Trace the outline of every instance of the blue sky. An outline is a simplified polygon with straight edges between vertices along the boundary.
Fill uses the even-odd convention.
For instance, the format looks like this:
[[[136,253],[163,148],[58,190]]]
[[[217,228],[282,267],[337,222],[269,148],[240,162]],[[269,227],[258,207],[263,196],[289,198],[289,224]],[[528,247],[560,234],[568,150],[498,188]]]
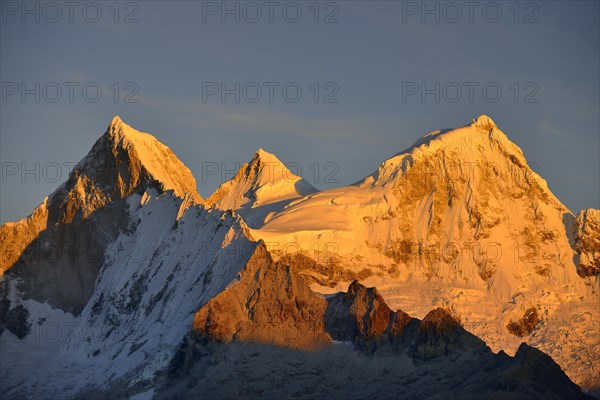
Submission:
[[[206,174],[216,166],[228,179],[238,164],[247,161],[260,146],[294,165],[310,183],[320,189],[353,183],[375,170],[381,161],[406,148],[428,131],[464,125],[480,114],[489,114],[509,137],[522,148],[531,165],[547,180],[550,188],[574,213],[585,207],[600,208],[599,1],[552,1],[530,2],[480,2],[471,12],[458,1],[447,7],[446,2],[341,1],[316,3],[312,1],[278,2],[269,21],[269,10],[262,1],[248,6],[243,2],[140,1],[120,3],[117,15],[112,2],[78,2],[72,13],[58,2],[60,10],[35,2],[3,2],[0,35],[1,108],[0,113],[0,157],[3,165],[0,219],[4,222],[24,217],[67,177],[69,165],[83,158],[116,113],[135,128],[151,133],[168,146],[195,174],[201,195],[207,197],[222,180],[223,174]],[[210,94],[206,89],[234,89],[238,82],[240,101],[235,103],[235,94]],[[422,84],[430,93],[421,98]],[[94,103],[97,86],[103,90]],[[74,87],[72,100],[67,85]],[[260,98],[255,86],[263,88]],[[268,85],[274,90],[269,100]],[[234,21],[239,7],[239,22]],[[474,98],[469,99],[469,84]]]

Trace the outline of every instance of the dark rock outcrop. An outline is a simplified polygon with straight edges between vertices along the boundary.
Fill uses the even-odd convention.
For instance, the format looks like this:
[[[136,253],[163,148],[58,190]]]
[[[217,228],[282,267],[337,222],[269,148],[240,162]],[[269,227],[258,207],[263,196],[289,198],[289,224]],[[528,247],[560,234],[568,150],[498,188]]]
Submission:
[[[400,310],[393,312],[375,288],[367,288],[355,280],[349,287],[347,293],[339,293],[328,300],[328,306],[325,315],[325,325],[327,332],[337,341],[351,341],[365,349],[371,349],[386,344],[391,344],[399,340],[408,324],[413,320],[409,315]]]
[[[590,398],[582,393],[580,387],[574,384],[550,356],[539,350],[524,343],[522,343],[514,357],[503,372],[502,379],[506,382],[510,382],[514,387],[523,388],[528,388],[532,398],[557,399],[575,399]],[[534,397],[532,393],[537,393]]]
[[[527,309],[521,318],[517,321],[511,321],[507,326],[508,331],[517,336],[522,337],[530,333],[534,330],[536,325],[539,321],[539,316],[536,307],[532,307]]]
[[[334,340],[351,342],[360,349],[370,352],[384,350],[404,351],[408,349],[411,354],[419,359],[428,359],[473,351],[489,351],[484,342],[464,329],[458,320],[447,311],[441,308],[433,310],[421,321],[400,310],[392,311],[375,288],[368,288],[355,280],[349,287],[347,293],[339,293],[328,299],[328,307],[325,316],[325,328]]]
[[[426,359],[448,355],[454,353],[468,351],[484,351],[488,349],[485,342],[465,330],[462,326],[459,321],[443,308],[438,308],[429,312],[421,322],[420,321],[415,343],[415,354],[420,357]]]
[[[264,343],[299,349],[315,349],[331,341],[324,328],[323,317],[326,306],[326,300],[313,293],[304,280],[287,266],[275,263],[269,254],[264,243],[261,243],[240,275],[239,281],[215,297],[197,312],[194,318],[193,329],[199,336],[209,338],[219,342],[244,341]]]
[[[18,305],[9,310],[10,302],[4,299],[0,305],[0,334],[6,329],[15,335],[18,339],[23,339],[29,332],[32,324],[28,322],[29,312],[23,305]]]
[[[10,305],[11,305],[10,301],[6,298],[2,298],[1,300],[0,298],[0,334],[2,334],[6,328],[6,318],[10,309]]]

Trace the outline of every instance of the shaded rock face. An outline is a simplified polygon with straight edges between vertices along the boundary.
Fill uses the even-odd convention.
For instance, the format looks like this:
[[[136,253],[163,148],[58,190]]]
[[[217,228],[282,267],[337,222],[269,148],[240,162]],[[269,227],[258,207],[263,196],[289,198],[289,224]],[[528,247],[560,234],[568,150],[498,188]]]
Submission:
[[[502,377],[505,382],[509,382],[512,387],[529,387],[529,393],[537,393],[537,396],[530,394],[530,398],[558,399],[593,399],[582,393],[580,387],[574,384],[550,356],[539,350],[522,342],[512,361],[503,372]]]
[[[215,297],[197,312],[194,318],[193,329],[197,335],[221,342],[240,341],[258,342],[300,349],[314,349],[331,341],[324,329],[323,316],[327,302],[321,297],[313,293],[304,280],[287,266],[275,263],[271,258],[264,244],[261,244],[251,258],[246,267],[240,274],[239,281]]]
[[[443,358],[415,364],[409,357],[380,357],[357,352],[347,346],[329,346],[318,352],[305,352],[261,344],[238,343],[205,346],[197,351],[197,362],[183,373],[169,376],[162,385],[155,386],[153,399],[290,399],[384,399],[388,400],[409,399],[450,399],[471,400],[492,399],[496,400],[515,399],[539,400],[590,399],[558,369],[546,366],[551,360],[541,361],[545,366],[536,366],[535,355],[528,350],[519,352],[519,358],[489,354],[448,360]],[[125,382],[120,390],[95,396],[96,398],[130,398],[133,394],[148,391],[148,386],[134,391]],[[95,398],[85,395],[82,399]]]
[[[191,336],[186,339],[193,348],[193,342],[213,341],[223,343],[235,341],[264,343],[299,349],[316,349],[334,340],[352,342],[356,348],[369,353],[382,351],[400,353],[408,350],[410,355],[419,359],[429,359],[473,351],[492,354],[484,342],[464,329],[458,320],[447,311],[441,308],[433,310],[421,321],[411,317],[401,310],[392,311],[375,288],[368,288],[356,281],[351,284],[346,293],[339,293],[326,300],[312,292],[301,277],[282,264],[274,263],[266,250],[261,244],[243,272],[239,282],[214,298],[196,313]]]
[[[600,274],[600,210],[592,209],[586,209],[579,212],[575,221],[574,237],[575,245],[577,269],[579,275],[583,277],[590,276],[595,276]]]
[[[400,309],[393,313],[375,288],[368,288],[356,281],[350,285],[347,293],[340,293],[328,299],[328,307],[325,316],[325,328],[334,340],[351,341],[360,349],[372,351],[391,347],[400,352],[408,349],[411,355],[420,359],[428,359],[472,351],[482,351],[491,353],[483,341],[465,330],[457,319],[444,309],[440,308],[430,311],[422,321],[411,317]]]
[[[416,338],[415,351],[418,356],[424,358],[430,358],[442,356],[461,351],[490,351],[486,346],[485,342],[465,330],[457,319],[447,311],[441,308],[438,308],[429,312],[421,322],[419,326]]]
[[[248,310],[240,312],[257,291],[246,289],[246,296],[231,300],[231,294],[209,310],[216,316],[222,314],[222,319],[206,318],[207,313],[197,313],[195,322],[205,324],[187,335],[172,362],[170,370],[154,392],[154,399],[198,397],[225,399],[285,398],[290,396],[301,399],[323,398],[336,399],[458,398],[463,399],[502,399],[511,398],[534,399],[590,399],[567,376],[553,360],[542,352],[523,343],[514,357],[492,353],[485,343],[462,328],[458,319],[442,308],[431,310],[422,321],[411,318],[401,311],[392,312],[376,291],[353,281],[347,292],[330,297],[324,316],[325,329],[334,340],[352,341],[359,352],[350,346],[334,345],[323,347],[318,351],[306,352],[306,347],[283,345],[294,349],[285,348],[272,340],[263,340],[263,333],[237,336],[232,327],[236,324],[229,318],[251,314]],[[273,262],[265,259],[267,255],[259,253],[252,262],[263,266]],[[383,348],[392,349],[388,343],[402,343],[390,352],[369,351]],[[278,319],[289,326],[294,315],[288,314]],[[111,396],[121,396],[122,389],[117,389]],[[259,277],[260,271],[250,268],[254,272],[253,277]],[[243,317],[241,326],[251,326]],[[288,273],[283,267],[281,274]]]
[[[119,234],[127,230],[131,223],[128,218],[128,208],[124,199],[109,204],[97,210],[86,219],[66,224],[56,224],[45,229],[28,245],[14,264],[6,273],[3,279],[7,281],[15,281],[20,297],[48,303],[65,311],[78,315],[94,292],[96,278],[104,261],[106,248]]]
[[[389,307],[375,288],[368,288],[355,281],[349,286],[347,293],[339,293],[328,300],[328,306],[325,315],[325,326],[327,331],[333,339],[340,341],[352,341],[363,347],[373,348],[378,343],[392,342],[401,337],[406,327],[413,319],[407,314],[400,310],[393,312]]]

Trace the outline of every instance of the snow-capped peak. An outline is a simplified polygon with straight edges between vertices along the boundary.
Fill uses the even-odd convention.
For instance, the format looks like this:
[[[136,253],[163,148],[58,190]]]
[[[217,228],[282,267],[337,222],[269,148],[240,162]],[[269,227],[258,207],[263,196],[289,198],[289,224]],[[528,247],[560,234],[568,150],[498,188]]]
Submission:
[[[170,149],[148,133],[140,132],[124,122],[119,116],[115,116],[104,134],[96,142],[90,151],[74,168],[68,180],[50,196],[50,207],[56,206],[65,211],[58,214],[57,222],[69,222],[78,216],[84,218],[97,209],[112,201],[126,197],[133,193],[143,193],[147,188],[154,187],[162,191],[173,191],[174,195],[182,198],[190,194],[195,202],[201,202],[202,200],[196,189],[196,182],[191,172],[173,153]]]
[[[145,146],[152,153],[169,148],[161,144],[155,137],[150,134],[143,132],[137,130],[123,121],[117,114],[111,121],[107,129],[108,137],[113,142],[118,143],[123,140],[125,144],[137,146]],[[153,154],[141,153],[140,156],[149,156]],[[156,145],[160,143],[160,147]]]
[[[251,180],[256,184],[255,188],[259,189],[263,187],[269,186],[273,188],[277,187],[281,191],[270,192],[271,198],[277,200],[282,200],[286,193],[294,192],[300,195],[304,195],[316,192],[317,190],[305,180],[291,171],[285,163],[280,160],[277,156],[259,147],[248,165],[245,175],[247,180]],[[243,166],[238,173],[243,170]]]
[[[267,151],[262,148],[259,148],[254,155],[252,161],[256,161],[264,163],[274,163],[283,164],[274,154]]]
[[[76,171],[84,169],[93,174],[98,172],[102,169],[108,169],[119,174],[118,178],[111,181],[112,183],[122,181],[126,182],[132,179],[143,177],[158,184],[162,190],[172,190],[178,197],[183,197],[187,194],[191,194],[196,201],[201,201],[200,197],[196,190],[196,182],[191,172],[175,155],[170,148],[163,144],[150,134],[139,131],[126,123],[117,115],[112,120],[105,133],[96,143],[90,152],[76,167]]]
[[[496,128],[496,126],[494,122],[489,116],[485,115],[480,115],[477,119],[473,119],[471,126],[488,130],[492,130],[492,129]]]
[[[270,205],[269,212],[274,211],[273,207],[278,208],[283,207],[283,203],[318,191],[313,186],[301,177],[295,174],[280,160],[273,154],[259,148],[249,163],[245,163],[239,170],[234,178],[222,184],[206,201],[208,205],[213,205],[220,210],[236,210],[244,217],[245,210]],[[264,207],[262,211],[268,211]],[[252,221],[247,221],[252,225]]]
[[[120,117],[119,115],[115,115],[111,121],[109,127],[115,127],[122,126],[124,123]]]
[[[381,164],[376,171],[357,184],[392,186],[397,185],[399,178],[409,174],[415,176],[446,177],[455,173],[468,178],[469,173],[473,177],[477,177],[480,172],[498,174],[502,169],[506,176],[513,178],[515,173],[521,176],[522,180],[536,185],[560,210],[569,211],[550,191],[545,180],[530,168],[522,150],[514,143],[500,129],[488,115],[481,115],[470,124],[453,129],[436,130],[425,135],[415,142],[412,146],[388,159]],[[419,166],[418,170],[414,170],[413,166]]]

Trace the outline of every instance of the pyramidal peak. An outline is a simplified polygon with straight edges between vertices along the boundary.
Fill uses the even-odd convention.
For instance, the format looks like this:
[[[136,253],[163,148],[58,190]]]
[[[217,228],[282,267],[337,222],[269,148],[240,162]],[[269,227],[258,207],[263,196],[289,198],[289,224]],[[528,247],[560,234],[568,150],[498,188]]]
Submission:
[[[107,129],[108,138],[116,143],[122,141],[127,144],[140,145],[147,147],[149,151],[156,152],[168,147],[159,142],[153,135],[143,132],[137,130],[123,121],[117,114],[111,121]],[[139,154],[143,156],[148,154]]]
[[[309,182],[292,172],[278,157],[271,153],[259,148],[248,163],[243,164],[234,177],[220,185],[217,189],[206,201],[207,205],[223,210],[234,210],[244,216],[246,211],[260,206],[273,205],[267,209],[263,209],[265,213],[275,210],[270,208],[282,207],[287,202],[318,191]],[[265,216],[261,213],[260,221]],[[252,226],[255,221],[248,221]]]
[[[196,189],[196,182],[191,172],[175,155],[170,148],[163,144],[151,134],[137,130],[123,121],[118,114],[111,121],[104,136],[98,141],[107,140],[110,144],[113,154],[124,151],[123,155],[130,165],[137,164],[147,174],[149,179],[158,183],[162,190],[172,190],[178,197],[184,197],[191,195],[197,203],[202,200]]]
[[[283,164],[274,154],[267,151],[262,148],[259,148],[254,155],[252,161],[256,160],[257,161],[264,163],[274,163]]]
[[[225,185],[235,182],[242,184],[248,184],[250,189],[254,192],[263,191],[268,187],[274,190],[270,192],[273,196],[290,194],[287,192],[298,192],[299,196],[315,192],[317,190],[300,176],[291,171],[286,164],[279,159],[276,155],[267,151],[262,148],[259,148],[248,163],[243,164],[233,179],[225,183]]]
[[[120,136],[124,136],[128,132],[135,130],[121,119],[119,115],[115,115],[111,121],[107,129],[108,135],[113,137]]]
[[[111,121],[110,125],[108,126],[113,127],[114,125],[114,127],[122,125],[124,123],[120,117],[119,115],[115,115]]]
[[[282,161],[274,154],[267,151],[260,147],[254,154],[251,160],[243,166],[240,171],[245,170],[245,179],[256,181],[260,186],[276,184],[281,181],[284,181],[292,184],[301,180],[302,178],[290,170],[287,164]],[[246,164],[248,167],[244,168]]]
[[[88,153],[74,168],[68,180],[50,196],[51,203],[62,203],[61,207],[70,210],[68,215],[59,217],[60,221],[69,222],[78,215],[84,218],[98,208],[112,201],[126,197],[135,192],[140,193],[151,187],[164,191],[171,190],[175,196],[184,197],[189,194],[197,203],[202,200],[196,189],[196,182],[190,170],[175,156],[171,150],[150,134],[139,131],[124,122],[119,116],[115,116],[111,121],[105,133],[97,140]]]
[[[298,183],[298,189],[304,194],[314,193],[316,189],[300,176],[296,174],[289,169],[287,164],[282,161],[274,154],[267,151],[260,147],[254,155],[250,162],[242,166],[234,180],[239,179],[251,180],[258,186],[271,186],[282,185],[287,187],[292,186]]]

